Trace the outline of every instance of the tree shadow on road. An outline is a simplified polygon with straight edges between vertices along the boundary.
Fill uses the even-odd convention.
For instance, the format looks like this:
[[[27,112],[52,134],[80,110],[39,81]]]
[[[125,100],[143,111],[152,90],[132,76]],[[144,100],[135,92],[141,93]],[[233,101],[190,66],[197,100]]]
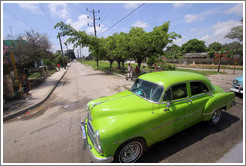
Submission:
[[[208,122],[201,122],[185,130],[178,133],[171,137],[167,138],[167,139],[156,144],[155,144],[148,149],[144,155],[138,162],[143,163],[157,163],[161,161],[190,146],[202,140],[208,136],[215,133],[220,132],[231,126],[234,123],[238,122],[240,119],[237,117],[230,114],[226,112],[224,112],[222,121],[221,122],[218,126],[213,127],[208,125]]]

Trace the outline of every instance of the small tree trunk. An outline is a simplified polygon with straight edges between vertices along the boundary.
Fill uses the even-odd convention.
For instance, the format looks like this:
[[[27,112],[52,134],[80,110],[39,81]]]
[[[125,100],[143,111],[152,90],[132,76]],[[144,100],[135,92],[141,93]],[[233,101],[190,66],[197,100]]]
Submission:
[[[122,71],[124,72],[125,69],[124,64],[124,59],[122,62]]]
[[[97,64],[97,69],[99,67],[98,58],[99,57],[96,58]]]
[[[110,61],[110,68],[112,68],[113,61]]]
[[[118,65],[119,70],[121,68],[120,63],[120,61],[117,61]]]

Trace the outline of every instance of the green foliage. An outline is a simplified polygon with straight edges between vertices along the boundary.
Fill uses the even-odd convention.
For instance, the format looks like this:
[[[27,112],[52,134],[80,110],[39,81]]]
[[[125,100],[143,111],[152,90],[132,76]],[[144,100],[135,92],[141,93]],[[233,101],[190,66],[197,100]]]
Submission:
[[[222,49],[223,45],[221,43],[217,42],[215,42],[211,43],[208,47],[208,51],[209,50],[212,51],[210,50],[216,51],[220,51]]]
[[[165,57],[167,57],[169,59],[180,59],[182,54],[181,51],[181,47],[177,46],[179,45],[173,44],[172,46],[168,46],[165,52],[163,53]]]
[[[171,64],[169,64],[164,61],[162,61],[160,65],[160,68],[164,71],[176,70],[176,66]]]
[[[244,41],[243,40],[243,25],[238,26],[234,27],[233,27],[230,32],[226,35],[225,34],[225,38],[234,39],[236,39],[240,42]],[[243,23],[243,19],[242,18],[241,23]]]
[[[228,54],[228,57],[232,57],[236,54],[238,54],[242,56],[243,56],[243,45],[241,43],[234,41],[236,42],[229,43],[229,44],[227,43],[223,45],[223,48],[227,53],[229,50],[230,54]]]
[[[205,44],[205,41],[203,41],[196,39],[192,39],[190,40],[184,44],[182,45],[181,50],[183,54],[188,53],[193,53],[206,52],[207,50],[207,48]]]
[[[146,64],[147,62],[147,64],[150,68],[157,62],[158,58],[154,56],[152,56],[148,58]]]

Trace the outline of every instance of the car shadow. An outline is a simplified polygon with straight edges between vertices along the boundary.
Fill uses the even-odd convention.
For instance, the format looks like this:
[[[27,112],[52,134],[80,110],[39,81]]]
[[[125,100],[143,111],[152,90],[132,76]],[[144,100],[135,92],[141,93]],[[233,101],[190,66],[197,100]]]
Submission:
[[[173,136],[166,139],[165,140],[155,144],[153,146],[149,147],[145,153],[142,157],[138,162],[141,163],[157,163],[163,160],[168,157],[173,155],[181,150],[186,148],[202,140],[206,137],[210,135],[221,131],[224,130],[240,120],[239,118],[230,114],[226,112],[223,112],[223,118],[220,124],[214,127],[209,125],[208,122],[201,122],[193,126],[178,133]]]

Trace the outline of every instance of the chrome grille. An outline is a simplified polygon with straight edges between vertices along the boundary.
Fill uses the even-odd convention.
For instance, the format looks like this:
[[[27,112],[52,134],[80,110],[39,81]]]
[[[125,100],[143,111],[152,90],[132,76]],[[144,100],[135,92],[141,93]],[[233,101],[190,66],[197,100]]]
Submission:
[[[89,117],[88,119],[88,123],[87,128],[88,134],[90,138],[91,142],[92,140],[93,146],[95,142],[95,136],[94,138],[95,133],[90,121]]]

